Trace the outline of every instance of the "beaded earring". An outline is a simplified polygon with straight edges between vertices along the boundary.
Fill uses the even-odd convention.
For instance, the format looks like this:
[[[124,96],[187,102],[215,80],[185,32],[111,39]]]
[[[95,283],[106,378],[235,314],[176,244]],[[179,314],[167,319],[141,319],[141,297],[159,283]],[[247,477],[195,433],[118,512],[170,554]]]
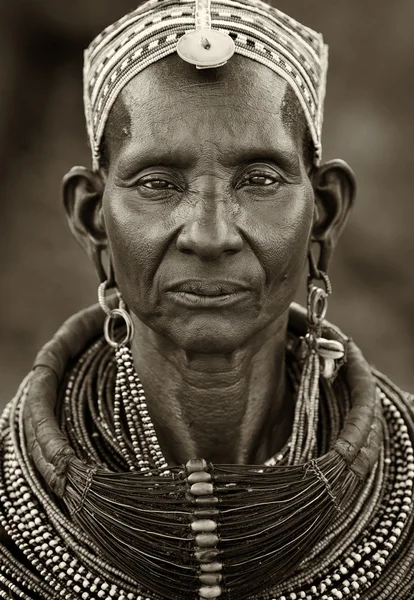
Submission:
[[[149,414],[143,386],[134,367],[133,358],[129,345],[134,335],[134,327],[132,319],[118,289],[105,281],[98,287],[98,299],[101,307],[107,315],[104,324],[104,336],[108,344],[115,349],[116,369],[114,404],[114,428],[120,451],[132,471],[139,470],[149,473],[151,469],[164,469],[162,475],[169,475],[168,464],[163,455]],[[116,318],[122,318],[125,323],[126,329],[125,336],[118,341],[114,331],[113,324]],[[114,289],[119,303],[117,308],[110,308],[106,301],[106,290],[110,287]],[[125,435],[125,421],[128,429],[127,439]]]
[[[319,378],[322,377],[332,383],[340,367],[345,360],[345,346],[340,340],[323,338],[323,322],[327,313],[328,299],[332,292],[332,287],[328,276],[324,271],[318,270],[316,278],[309,276],[308,281],[307,310],[307,334],[301,338],[299,350],[299,358],[302,362],[302,370],[298,392],[288,462],[290,464],[315,459],[317,449],[317,433],[319,405],[320,385]],[[322,280],[324,288],[314,284],[315,279]]]

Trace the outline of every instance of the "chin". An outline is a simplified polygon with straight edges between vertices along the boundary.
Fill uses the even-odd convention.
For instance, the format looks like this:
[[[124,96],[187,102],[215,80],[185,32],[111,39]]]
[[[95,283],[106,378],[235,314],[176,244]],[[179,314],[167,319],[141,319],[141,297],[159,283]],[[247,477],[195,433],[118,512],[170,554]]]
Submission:
[[[257,332],[252,329],[252,320],[242,322],[237,319],[224,319],[210,316],[210,317],[195,319],[190,322],[184,322],[176,321],[173,328],[170,327],[162,333],[186,352],[205,354],[228,354],[240,348],[249,339]]]
[[[209,354],[213,355],[230,354],[242,346],[232,339],[218,339],[214,336],[204,336],[206,337],[193,339],[193,338],[177,341],[175,342],[186,352],[196,354]]]

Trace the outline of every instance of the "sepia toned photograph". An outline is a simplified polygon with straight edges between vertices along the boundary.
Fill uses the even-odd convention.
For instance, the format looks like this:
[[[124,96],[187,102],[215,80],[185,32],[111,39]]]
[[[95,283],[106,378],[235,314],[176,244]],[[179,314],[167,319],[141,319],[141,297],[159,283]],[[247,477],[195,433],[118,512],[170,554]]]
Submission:
[[[2,289],[0,319],[0,598],[40,600],[300,600],[414,600],[414,204],[411,196],[414,183],[414,4],[406,0],[393,3],[284,0],[178,0],[54,2],[21,0],[0,4],[0,108]]]

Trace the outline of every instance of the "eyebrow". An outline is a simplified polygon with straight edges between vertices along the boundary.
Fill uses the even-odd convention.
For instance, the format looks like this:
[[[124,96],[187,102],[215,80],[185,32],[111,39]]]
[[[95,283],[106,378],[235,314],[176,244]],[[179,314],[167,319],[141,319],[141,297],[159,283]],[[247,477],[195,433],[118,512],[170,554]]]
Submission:
[[[269,147],[245,146],[238,149],[232,154],[226,156],[222,162],[225,166],[234,167],[243,164],[247,164],[251,162],[264,161],[275,163],[288,172],[296,171],[300,166],[299,153],[293,149]]]
[[[136,173],[153,166],[161,166],[184,170],[192,168],[196,164],[197,160],[194,148],[182,147],[171,149],[147,146],[138,150],[134,149],[127,153],[120,161],[117,168],[119,178],[123,180],[133,178]],[[289,174],[296,175],[300,168],[300,161],[299,154],[294,148],[280,148],[259,146],[242,146],[229,152],[221,152],[222,156],[218,156],[220,163],[225,167],[232,168],[258,161],[267,161],[277,165]]]
[[[126,154],[120,161],[117,169],[120,178],[129,178],[134,176],[138,172],[152,166],[162,166],[180,169],[190,168],[195,162],[195,157],[193,152],[185,151],[182,149],[171,151],[167,151],[160,148],[145,148],[138,151],[134,150]]]

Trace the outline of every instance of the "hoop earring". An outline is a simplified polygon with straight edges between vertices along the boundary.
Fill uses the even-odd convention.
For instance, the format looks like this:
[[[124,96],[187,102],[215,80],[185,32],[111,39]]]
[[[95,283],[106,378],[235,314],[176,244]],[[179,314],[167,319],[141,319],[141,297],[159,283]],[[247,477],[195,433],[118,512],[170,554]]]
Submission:
[[[146,471],[147,476],[151,474],[151,469],[162,469],[162,475],[170,475],[170,471],[158,443],[155,430],[150,418],[143,387],[134,367],[134,360],[129,344],[134,335],[134,327],[133,322],[120,293],[116,286],[105,281],[98,286],[98,300],[102,310],[107,314],[104,325],[104,335],[108,344],[115,349],[116,372],[113,409],[113,419],[116,438],[121,452],[131,471],[137,470]],[[125,336],[121,341],[117,340],[114,334],[114,322],[116,318],[121,318],[125,321],[126,331]],[[107,303],[106,292],[112,288],[116,294]],[[111,305],[117,297],[119,306],[112,309]],[[125,431],[125,420],[127,429]]]
[[[112,347],[116,349],[126,346],[133,338],[134,334],[134,325],[130,315],[126,309],[126,306],[118,289],[114,286],[113,288],[118,299],[118,307],[110,308],[107,303],[106,296],[106,292],[109,287],[109,282],[106,280],[99,285],[98,290],[98,301],[102,309],[107,314],[104,324],[104,336],[107,343]],[[117,341],[114,336],[114,321],[120,318],[124,319],[126,330],[125,336],[121,341]]]
[[[322,336],[323,324],[328,309],[328,298],[332,291],[332,287],[328,276],[324,271],[318,270],[318,279],[323,282],[323,287],[314,284],[314,278],[311,274],[308,279],[307,314],[308,325],[306,334],[301,340],[299,354],[303,364],[295,411],[288,463],[295,464],[315,458],[317,450],[317,430],[319,414],[319,380],[320,375],[332,383],[344,359],[345,351],[343,343],[335,339],[328,339]]]

